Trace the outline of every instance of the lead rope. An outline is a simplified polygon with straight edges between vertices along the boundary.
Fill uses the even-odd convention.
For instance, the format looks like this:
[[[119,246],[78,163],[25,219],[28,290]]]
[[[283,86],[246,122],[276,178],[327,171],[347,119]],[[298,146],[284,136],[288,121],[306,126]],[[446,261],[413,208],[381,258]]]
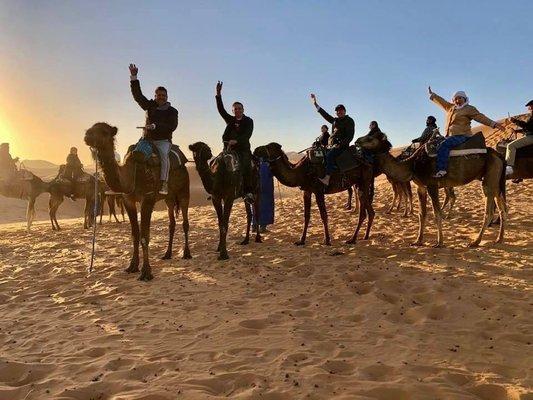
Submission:
[[[95,197],[93,223],[92,247],[90,264],[88,272],[91,274],[93,269],[95,253],[96,233],[97,218],[98,200],[98,179],[99,181],[98,174],[98,150],[94,148],[95,160],[95,175],[94,173],[95,181],[95,191],[94,193]]]

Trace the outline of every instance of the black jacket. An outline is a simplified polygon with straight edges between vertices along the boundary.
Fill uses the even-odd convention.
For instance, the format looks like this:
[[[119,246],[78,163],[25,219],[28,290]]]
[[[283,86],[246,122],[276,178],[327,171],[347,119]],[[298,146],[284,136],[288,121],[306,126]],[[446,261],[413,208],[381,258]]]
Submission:
[[[342,118],[337,118],[332,116],[325,111],[321,108],[319,108],[318,111],[323,118],[327,121],[332,124],[332,133],[329,139],[329,145],[338,145],[341,147],[348,147],[351,141],[353,140],[355,132],[355,124],[353,119],[347,115]]]
[[[145,135],[147,139],[156,140],[172,140],[172,134],[178,126],[178,111],[167,103],[160,107],[153,99],[149,100],[143,95],[140,86],[139,80],[132,80],[130,83],[131,91],[135,101],[137,102],[142,109],[146,111],[146,124],[148,125],[153,123],[157,127],[153,130],[146,130]]]
[[[317,139],[317,141],[321,146],[326,147],[328,146],[330,137],[330,133],[328,132],[324,132],[326,133],[321,133],[321,134]]]
[[[523,121],[516,118],[511,118],[511,121],[522,128],[523,129],[516,130],[519,132],[523,132],[526,136],[530,136],[533,135],[533,115],[530,115],[526,121]]]
[[[241,120],[237,120],[235,116],[230,115],[224,108],[221,96],[216,96],[216,101],[218,112],[227,124],[222,137],[223,141],[226,142],[230,140],[236,140],[238,144],[232,148],[238,152],[250,152],[250,139],[252,135],[254,126],[253,125],[253,120],[244,114]]]
[[[436,124],[431,124],[433,125],[428,125],[423,132],[420,137],[412,140],[412,143],[418,143],[416,142],[424,143],[430,138],[433,133],[434,129],[438,128]]]

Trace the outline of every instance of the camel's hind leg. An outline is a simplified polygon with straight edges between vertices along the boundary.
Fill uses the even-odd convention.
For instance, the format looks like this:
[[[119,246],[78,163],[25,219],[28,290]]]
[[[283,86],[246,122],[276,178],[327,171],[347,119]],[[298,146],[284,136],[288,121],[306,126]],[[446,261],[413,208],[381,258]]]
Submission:
[[[448,212],[445,218],[450,220],[452,213],[453,207],[455,203],[456,199],[456,197],[454,189],[450,187],[451,188],[445,188],[445,199],[442,207],[443,211],[448,204]]]
[[[351,210],[352,208],[352,203],[353,189],[352,187],[348,187],[347,191],[348,195],[347,204],[346,202],[345,209],[347,210]]]
[[[245,245],[249,244],[250,231],[252,222],[252,212],[250,203],[244,202],[246,214],[246,232],[245,237],[240,243],[241,245]]]
[[[496,243],[502,243],[504,239],[505,223],[507,215],[505,197],[502,193],[500,195],[496,197],[497,206],[498,210],[500,223],[499,226],[499,231],[498,236],[496,240]]]
[[[59,230],[61,229],[58,223],[56,214],[58,209],[60,205],[63,201],[63,196],[55,196],[51,195],[49,201],[49,214],[53,230]]]
[[[391,187],[393,191],[393,198],[392,202],[390,206],[385,213],[388,214],[392,213],[393,210],[396,204],[397,200],[399,200],[399,193],[397,185],[395,182],[391,182]]]
[[[125,271],[129,273],[139,272],[139,247],[140,233],[138,221],[137,210],[135,200],[126,199],[124,203],[129,219],[131,227],[132,240],[133,246],[133,252],[131,260],[129,266]]]
[[[423,237],[424,231],[427,212],[427,189],[422,186],[417,186],[417,193],[419,201],[419,227],[418,234],[417,238],[414,243],[410,244],[413,246],[421,246],[423,243]]]
[[[331,242],[329,231],[328,219],[327,210],[325,202],[325,197],[324,193],[320,192],[321,193],[315,193],[315,197],[320,213],[321,218],[323,223],[324,231],[324,244],[330,246]]]
[[[298,245],[303,245],[305,244],[308,227],[310,219],[311,210],[311,200],[312,192],[308,191],[304,191],[303,195],[304,205],[304,227],[299,241],[295,242],[295,245],[300,246]]]
[[[442,222],[442,211],[440,205],[439,194],[437,186],[429,186],[427,190],[431,199],[433,208],[435,221],[437,226],[437,241],[433,247],[443,247]]]

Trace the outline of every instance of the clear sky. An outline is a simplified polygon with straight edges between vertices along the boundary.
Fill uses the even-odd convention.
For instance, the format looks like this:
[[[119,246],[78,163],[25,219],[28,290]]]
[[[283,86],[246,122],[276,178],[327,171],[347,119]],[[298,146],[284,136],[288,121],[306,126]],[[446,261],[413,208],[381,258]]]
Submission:
[[[25,158],[63,162],[71,145],[79,147],[82,161],[89,160],[89,152],[83,141],[84,131],[96,121],[106,121],[119,127],[118,148],[122,155],[127,145],[137,140],[144,113],[130,97],[128,64],[134,61],[140,68],[139,76],[145,95],[151,97],[156,86],[161,84],[169,89],[169,100],[179,109],[180,119],[173,141],[183,147],[198,140],[206,141],[218,153],[224,124],[216,110],[214,96],[216,80],[224,80],[223,98],[228,109],[234,100],[243,101],[246,113],[254,119],[253,147],[276,140],[287,150],[299,150],[306,147],[318,134],[323,121],[310,104],[309,93],[315,92],[321,105],[330,112],[337,103],[343,103],[356,122],[357,135],[365,134],[370,120],[376,120],[397,146],[422,132],[427,114],[434,114],[443,125],[443,113],[427,100],[427,86],[448,99],[455,90],[465,90],[474,105],[491,118],[525,112],[524,104],[533,98],[533,53],[531,49],[533,5],[532,0],[440,1],[181,1],[177,2],[0,0],[0,141],[12,142],[12,154]]]

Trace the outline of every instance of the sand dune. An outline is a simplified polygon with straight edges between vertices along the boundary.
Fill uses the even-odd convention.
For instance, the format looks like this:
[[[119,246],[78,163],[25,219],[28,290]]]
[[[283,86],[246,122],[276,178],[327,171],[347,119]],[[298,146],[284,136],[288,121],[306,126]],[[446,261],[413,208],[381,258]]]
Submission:
[[[248,399],[446,399],[523,400],[532,398],[531,342],[532,210],[533,183],[509,185],[510,215],[505,245],[490,244],[497,234],[492,229],[479,249],[465,249],[466,242],[476,233],[482,218],[480,188],[476,183],[459,189],[456,215],[444,223],[446,249],[408,247],[416,232],[416,217],[386,216],[383,212],[390,199],[388,184],[378,184],[376,203],[377,214],[371,240],[351,246],[342,244],[353,230],[357,214],[343,210],[345,194],[328,197],[333,247],[321,246],[322,230],[317,210],[313,210],[309,241],[304,248],[291,245],[300,235],[302,219],[301,197],[284,195],[282,208],[278,202],[277,221],[262,244],[238,245],[244,219],[243,205],[237,204],[231,223],[229,262],[216,261],[216,221],[212,207],[195,207],[190,211],[192,260],[157,260],[164,253],[167,230],[164,213],[157,213],[152,228],[152,261],[155,279],[147,284],[122,271],[127,266],[130,249],[128,224],[104,224],[98,231],[96,269],[92,275],[86,276],[90,246],[90,233],[82,230],[80,220],[63,221],[64,232],[51,232],[45,222],[38,223],[32,233],[25,233],[22,223],[0,225],[0,310],[1,314],[0,399]],[[429,222],[428,243],[435,238],[435,231]],[[175,249],[183,239],[178,227]]]

